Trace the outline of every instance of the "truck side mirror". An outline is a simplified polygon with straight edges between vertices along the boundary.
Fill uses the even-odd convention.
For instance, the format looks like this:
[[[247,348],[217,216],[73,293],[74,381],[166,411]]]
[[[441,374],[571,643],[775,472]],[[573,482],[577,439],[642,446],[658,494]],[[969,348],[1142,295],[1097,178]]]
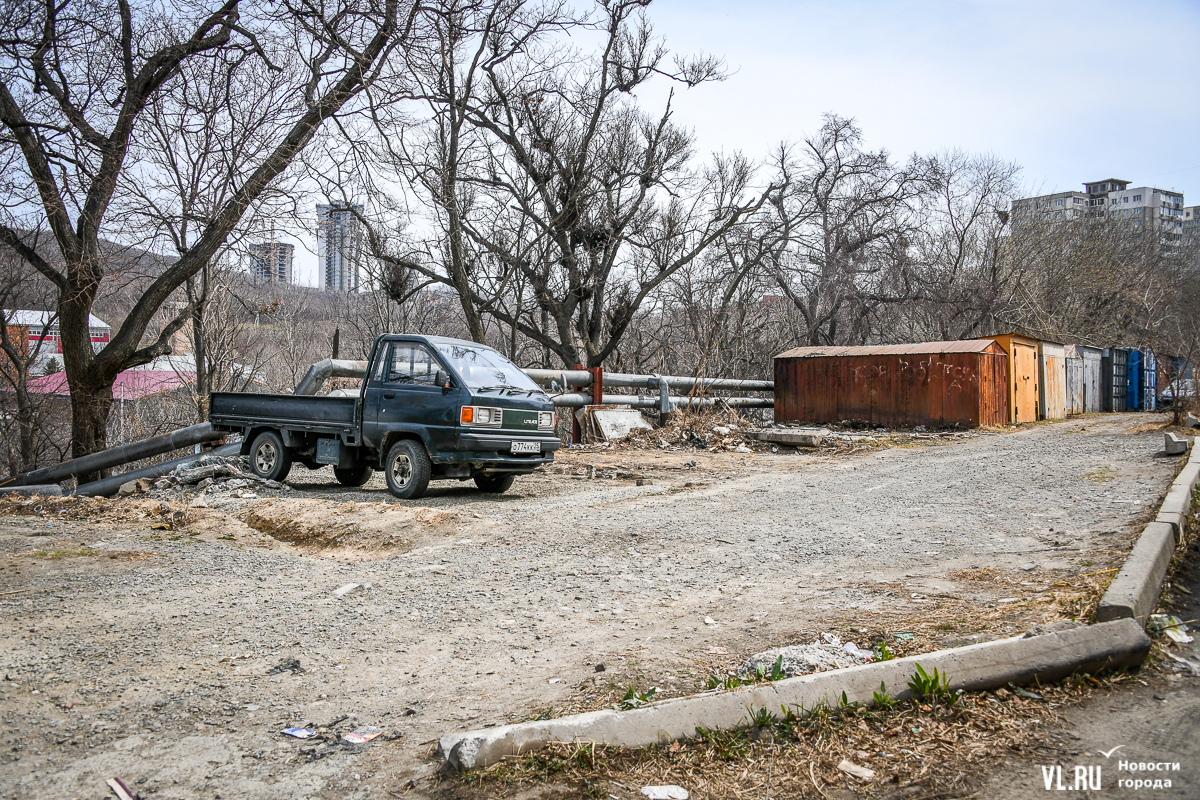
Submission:
[[[444,390],[451,388],[450,378],[444,370],[438,369],[435,374],[435,384],[442,388]]]

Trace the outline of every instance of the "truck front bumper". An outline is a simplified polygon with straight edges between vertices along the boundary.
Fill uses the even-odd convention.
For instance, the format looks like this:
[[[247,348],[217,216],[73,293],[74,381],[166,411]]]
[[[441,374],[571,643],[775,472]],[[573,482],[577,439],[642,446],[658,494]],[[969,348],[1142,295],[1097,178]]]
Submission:
[[[459,435],[458,450],[446,459],[455,462],[467,462],[477,469],[485,469],[489,471],[531,471],[542,465],[553,462],[554,452],[562,447],[558,437],[534,436],[498,433],[494,434],[464,433]],[[511,453],[512,442],[535,442],[539,444],[540,453]]]

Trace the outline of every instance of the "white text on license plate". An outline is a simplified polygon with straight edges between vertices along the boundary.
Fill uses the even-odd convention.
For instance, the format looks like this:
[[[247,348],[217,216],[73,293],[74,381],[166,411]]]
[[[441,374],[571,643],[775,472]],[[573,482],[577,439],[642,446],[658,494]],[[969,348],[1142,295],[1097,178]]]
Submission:
[[[515,441],[511,443],[510,453],[541,453],[541,447],[540,442],[523,442]]]

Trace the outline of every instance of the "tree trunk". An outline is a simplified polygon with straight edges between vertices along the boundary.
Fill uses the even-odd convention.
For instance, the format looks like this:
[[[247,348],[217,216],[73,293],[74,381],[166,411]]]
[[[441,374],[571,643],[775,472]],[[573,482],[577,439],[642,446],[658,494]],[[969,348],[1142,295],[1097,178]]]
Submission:
[[[78,458],[107,448],[107,424],[112,402],[112,382],[94,381],[87,384],[78,381],[72,388],[71,397],[72,419],[72,458]],[[111,470],[101,472],[78,475],[77,486],[108,476]]]

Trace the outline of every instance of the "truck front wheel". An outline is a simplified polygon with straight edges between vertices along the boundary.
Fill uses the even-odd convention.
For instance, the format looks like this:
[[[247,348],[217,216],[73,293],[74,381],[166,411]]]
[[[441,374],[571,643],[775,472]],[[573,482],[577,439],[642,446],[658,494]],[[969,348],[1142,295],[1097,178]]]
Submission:
[[[515,475],[511,474],[505,475],[477,475],[474,480],[478,488],[485,492],[494,493],[502,493],[508,490],[513,484],[515,480]]]
[[[286,478],[292,466],[292,455],[284,445],[280,436],[275,431],[265,431],[255,438],[250,449],[249,458],[250,467],[254,473],[263,479],[281,481]]]
[[[373,473],[372,468],[366,464],[357,464],[351,467],[343,468],[335,467],[333,471],[336,478],[341,485],[351,487],[359,487],[365,485],[370,479]]]
[[[418,499],[426,493],[432,470],[431,462],[421,442],[409,439],[398,440],[389,450],[384,465],[385,475],[389,491],[396,497],[402,499]]]

